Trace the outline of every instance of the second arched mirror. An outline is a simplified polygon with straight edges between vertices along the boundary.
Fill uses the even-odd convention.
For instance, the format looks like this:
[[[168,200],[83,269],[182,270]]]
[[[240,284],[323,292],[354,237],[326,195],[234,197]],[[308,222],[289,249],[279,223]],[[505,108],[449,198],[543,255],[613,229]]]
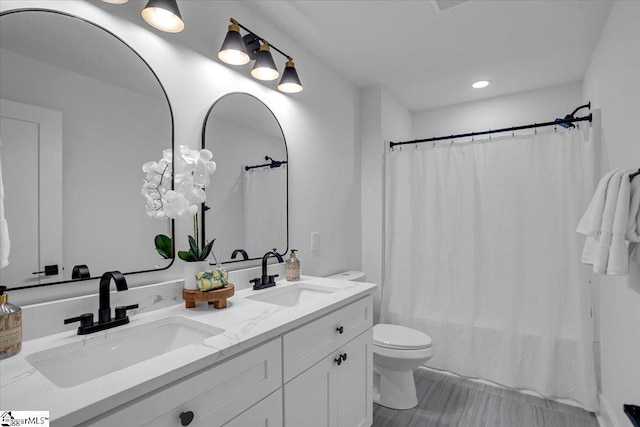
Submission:
[[[203,239],[210,241],[216,239],[213,252],[219,262],[232,262],[259,258],[265,253],[274,249],[283,255],[288,249],[288,159],[286,142],[281,126],[272,111],[258,99],[251,95],[243,93],[232,93],[222,97],[213,104],[204,121],[201,146],[210,150],[217,165],[211,184],[207,189],[207,201],[202,214]]]

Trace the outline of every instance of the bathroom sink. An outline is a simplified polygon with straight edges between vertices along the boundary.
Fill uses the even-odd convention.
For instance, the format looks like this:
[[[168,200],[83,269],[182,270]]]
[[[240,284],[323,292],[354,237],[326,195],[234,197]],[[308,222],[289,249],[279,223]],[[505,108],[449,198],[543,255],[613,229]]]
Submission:
[[[277,305],[289,307],[304,305],[318,300],[340,290],[340,288],[307,283],[296,283],[296,284],[279,288],[278,286],[261,292],[261,293],[245,297],[248,299],[254,300]]]
[[[206,339],[224,332],[225,330],[177,316],[175,316],[130,327],[123,327],[96,333],[78,341],[38,352],[27,356],[26,360],[41,373],[59,387],[72,387],[171,352],[189,345],[201,343]]]

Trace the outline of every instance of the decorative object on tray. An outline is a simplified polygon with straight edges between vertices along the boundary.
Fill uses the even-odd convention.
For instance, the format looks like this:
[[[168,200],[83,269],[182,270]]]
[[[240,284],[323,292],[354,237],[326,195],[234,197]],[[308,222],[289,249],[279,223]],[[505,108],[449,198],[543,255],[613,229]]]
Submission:
[[[212,302],[215,309],[219,309],[226,308],[227,304],[227,299],[234,295],[235,288],[233,284],[227,283],[224,287],[214,290],[206,291],[183,289],[182,293],[186,308],[193,308],[196,306],[196,302]]]

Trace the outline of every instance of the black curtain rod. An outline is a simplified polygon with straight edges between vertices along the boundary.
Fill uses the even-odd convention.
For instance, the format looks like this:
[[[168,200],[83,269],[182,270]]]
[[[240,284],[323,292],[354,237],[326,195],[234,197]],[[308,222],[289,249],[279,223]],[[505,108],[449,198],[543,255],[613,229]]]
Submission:
[[[415,144],[426,142],[434,142],[442,140],[448,140],[467,137],[472,137],[496,133],[510,132],[541,127],[561,125],[584,121],[592,122],[592,114],[582,117],[572,117],[579,109],[586,108],[590,108],[590,103],[588,103],[575,109],[573,113],[568,115],[563,119],[559,119],[550,122],[529,124],[530,125],[517,126],[486,131],[457,134],[446,136],[435,137],[426,139],[418,139],[409,141],[397,142],[390,142],[390,148],[400,145]]]
[[[285,160],[286,161],[273,161],[271,158],[271,162],[258,165],[249,166],[245,166],[245,171],[248,171],[252,169],[260,168],[264,167],[277,168],[281,166],[282,164],[286,164],[289,163]]]

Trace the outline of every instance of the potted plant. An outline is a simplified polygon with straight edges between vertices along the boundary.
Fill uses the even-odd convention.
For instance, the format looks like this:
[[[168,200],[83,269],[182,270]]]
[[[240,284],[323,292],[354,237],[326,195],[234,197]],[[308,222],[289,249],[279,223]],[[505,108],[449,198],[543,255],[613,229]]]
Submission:
[[[144,164],[142,168],[147,174],[141,193],[145,197],[147,215],[154,218],[193,218],[194,224],[194,234],[188,236],[189,249],[185,251],[178,251],[178,257],[184,261],[185,289],[197,289],[195,274],[209,269],[207,258],[210,254],[215,239],[199,248],[198,220],[197,213],[199,204],[204,203],[206,196],[204,189],[210,182],[209,176],[215,171],[216,165],[209,150],[193,150],[185,146],[180,146],[177,151],[178,155],[174,159],[172,150],[163,150],[163,158],[157,162],[152,161]],[[163,257],[173,257],[173,250],[170,237],[163,235],[158,235],[155,239],[156,250]],[[173,189],[171,184],[173,176]]]

